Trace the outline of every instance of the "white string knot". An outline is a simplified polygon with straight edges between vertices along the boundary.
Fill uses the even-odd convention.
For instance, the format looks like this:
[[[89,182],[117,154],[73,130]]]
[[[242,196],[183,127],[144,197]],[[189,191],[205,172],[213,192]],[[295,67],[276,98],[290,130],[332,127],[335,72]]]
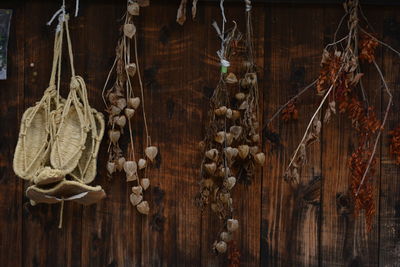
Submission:
[[[230,62],[225,59],[221,58],[220,60],[221,66],[226,67],[230,67]]]
[[[246,12],[247,12],[251,11],[252,7],[251,2],[251,0],[245,0],[246,8]]]

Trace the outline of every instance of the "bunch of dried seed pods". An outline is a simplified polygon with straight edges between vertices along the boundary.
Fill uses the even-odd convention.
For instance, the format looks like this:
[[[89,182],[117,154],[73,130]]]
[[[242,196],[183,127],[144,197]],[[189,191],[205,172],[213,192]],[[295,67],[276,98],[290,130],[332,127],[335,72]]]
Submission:
[[[221,29],[214,21],[213,25],[221,40],[221,48],[217,53],[221,62],[221,70],[219,82],[210,101],[209,121],[205,139],[200,143],[204,154],[201,166],[201,173],[200,192],[198,198],[198,204],[203,207],[211,202],[211,208],[223,223],[223,228],[213,246],[214,251],[218,253],[225,253],[228,248],[228,242],[232,240],[232,235],[239,227],[239,221],[233,218],[233,202],[231,192],[238,180],[249,181],[253,178],[255,164],[263,165],[266,156],[260,150],[258,146],[260,139],[258,132],[258,93],[257,78],[253,56],[251,23],[250,12],[247,11],[248,26],[245,40],[247,57],[244,63],[245,69],[242,79],[238,80],[236,75],[232,72],[228,73],[229,61],[242,37],[238,31],[235,22],[233,28],[224,33],[224,21]],[[234,91],[234,98],[230,97]]]
[[[138,16],[140,12],[140,8],[149,5],[149,1],[134,1],[128,0],[124,24],[121,28],[121,35],[116,48],[116,55],[115,60],[105,83],[103,90],[103,97],[108,115],[109,159],[107,165],[107,170],[110,176],[115,172],[120,171],[124,171],[126,175],[126,182],[136,182],[136,186],[132,186],[132,192],[130,196],[130,200],[140,213],[148,215],[150,208],[148,202],[143,199],[143,192],[149,188],[150,184],[150,180],[147,175],[147,170],[155,160],[158,153],[157,147],[151,145],[151,139],[149,135],[144,103],[144,90],[139,65],[137,47],[137,42],[136,27],[133,22],[133,17]],[[146,137],[146,145],[144,149],[144,155],[138,159],[135,157],[134,140],[132,130],[132,120],[140,105],[142,106],[143,118]],[[121,146],[120,141],[125,130],[127,130],[130,141],[126,153]],[[140,97],[134,95],[133,85],[136,76],[140,90]],[[112,86],[106,91],[111,75],[115,71],[116,77]],[[131,49],[134,51],[133,62],[131,58]],[[133,39],[133,48],[130,47]]]

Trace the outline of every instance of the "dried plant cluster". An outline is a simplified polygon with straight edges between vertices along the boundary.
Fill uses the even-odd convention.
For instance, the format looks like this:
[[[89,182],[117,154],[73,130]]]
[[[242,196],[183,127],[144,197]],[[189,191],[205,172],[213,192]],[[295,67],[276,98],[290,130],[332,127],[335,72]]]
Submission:
[[[242,36],[237,30],[236,25],[230,30],[225,33],[221,31],[216,23],[213,24],[222,42],[221,48],[218,52],[222,67],[219,81],[210,100],[209,122],[206,131],[206,137],[201,143],[203,158],[201,166],[201,174],[200,191],[198,199],[199,206],[203,207],[210,203],[212,210],[224,224],[218,238],[215,242],[213,247],[216,253],[225,253],[228,248],[228,244],[232,239],[232,235],[239,227],[239,221],[233,218],[233,203],[231,191],[239,180],[249,184],[254,175],[255,165],[263,165],[266,156],[260,150],[259,146],[260,136],[258,132],[258,92],[257,77],[253,55],[251,17],[247,13],[247,32],[245,40],[246,54],[240,79],[232,72],[228,73],[229,61],[232,55],[237,55],[238,46],[242,41]]]
[[[289,181],[299,183],[301,168],[307,163],[307,147],[319,139],[322,124],[329,122],[333,114],[342,113],[351,121],[357,135],[357,144],[348,161],[350,172],[350,190],[353,196],[356,215],[364,209],[368,228],[371,229],[375,208],[373,190],[373,177],[375,173],[376,157],[376,149],[392,103],[392,95],[383,76],[382,72],[375,59],[375,50],[381,44],[399,55],[394,49],[377,39],[364,28],[363,24],[369,25],[359,5],[358,0],[348,0],[344,5],[345,13],[335,33],[333,43],[327,45],[323,51],[320,74],[317,80],[302,90],[278,110],[267,123],[267,127],[280,111],[284,120],[290,119],[297,115],[293,107],[293,101],[315,84],[317,93],[322,99],[314,113],[299,144],[291,158],[284,177]],[[371,65],[378,74],[384,91],[388,97],[388,101],[384,115],[381,121],[377,117],[374,107],[369,104],[367,93],[362,82],[364,75],[359,64]],[[347,26],[346,35],[338,41],[336,37],[343,24]]]
[[[400,165],[400,126],[397,127],[397,128],[389,132],[390,142],[390,150],[389,152],[391,156],[395,159],[397,165]]]
[[[126,175],[126,182],[136,182],[136,185],[132,187],[132,193],[130,196],[130,200],[140,213],[148,215],[150,208],[148,202],[143,199],[143,193],[150,187],[150,180],[147,175],[147,170],[154,161],[158,153],[157,147],[151,145],[151,139],[149,135],[145,113],[143,85],[140,72],[137,49],[137,44],[136,27],[133,22],[133,17],[139,15],[140,8],[149,5],[149,1],[133,1],[129,0],[127,3],[127,9],[124,24],[121,28],[121,35],[116,48],[116,57],[105,84],[103,92],[103,96],[106,106],[106,111],[108,114],[109,159],[107,165],[107,170],[110,175],[118,171],[124,171]],[[140,105],[142,106],[144,126],[146,137],[146,145],[144,150],[144,155],[138,159],[136,155],[132,130],[132,120],[134,116],[138,111]],[[127,132],[130,140],[126,151],[121,146],[120,142],[122,135]],[[133,84],[136,77],[140,90],[140,97],[134,95]],[[107,86],[113,71],[115,71],[115,80],[112,86],[105,92]],[[133,61],[131,58],[131,43],[133,39]]]

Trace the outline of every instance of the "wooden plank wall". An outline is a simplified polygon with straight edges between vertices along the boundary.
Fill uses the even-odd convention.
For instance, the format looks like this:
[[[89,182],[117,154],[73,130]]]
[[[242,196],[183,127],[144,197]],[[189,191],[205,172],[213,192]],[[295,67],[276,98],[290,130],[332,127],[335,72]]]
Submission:
[[[227,261],[211,254],[211,246],[217,230],[214,226],[217,222],[206,210],[202,215],[195,205],[194,197],[198,190],[200,156],[196,146],[204,133],[208,100],[217,80],[218,67],[216,54],[219,44],[210,22],[220,19],[220,12],[216,3],[199,1],[196,21],[189,19],[183,27],[175,22],[178,1],[153,1],[150,7],[142,9],[137,23],[141,61],[146,88],[146,103],[153,142],[158,145],[161,156],[158,166],[150,172],[154,187],[148,197],[156,204],[151,217],[140,217],[129,202],[129,187],[122,177],[106,178],[106,141],[102,146],[99,159],[99,172],[96,182],[105,188],[108,197],[97,205],[84,207],[69,202],[64,209],[64,229],[58,230],[59,207],[45,205],[31,206],[24,194],[25,184],[15,176],[11,166],[21,116],[24,110],[39,99],[48,82],[51,65],[54,26],[45,26],[46,22],[58,8],[58,1],[29,0],[17,1],[0,1],[0,8],[13,8],[13,15],[9,47],[9,79],[0,83],[0,266],[223,266]],[[371,233],[366,232],[362,217],[354,218],[347,190],[349,182],[347,160],[355,141],[349,122],[342,117],[335,117],[329,125],[324,126],[322,140],[311,148],[309,161],[302,174],[300,184],[293,188],[283,180],[282,173],[305,128],[319,97],[311,90],[298,102],[300,117],[297,122],[285,123],[278,121],[274,124],[283,146],[266,145],[267,163],[250,187],[236,186],[235,191],[235,213],[241,222],[238,242],[243,266],[400,266],[400,169],[388,155],[387,131],[399,124],[400,76],[398,72],[400,60],[381,48],[377,54],[394,94],[394,107],[378,152],[380,162],[375,182],[377,213]],[[263,122],[286,100],[317,77],[322,48],[330,39],[343,12],[339,4],[268,4],[256,3],[254,7],[254,31],[262,101]],[[125,1],[96,1],[82,0],[79,18],[72,18],[70,23],[77,71],[87,82],[91,104],[99,110],[104,109],[100,93],[113,57]],[[365,12],[380,37],[400,50],[400,6],[364,6]],[[379,109],[383,109],[387,100],[380,92],[378,78],[372,70],[366,69],[370,100]],[[226,1],[227,20],[235,20],[243,30],[244,5]],[[137,142],[144,140],[140,113],[134,124]],[[65,66],[64,85],[68,83],[69,71]]]

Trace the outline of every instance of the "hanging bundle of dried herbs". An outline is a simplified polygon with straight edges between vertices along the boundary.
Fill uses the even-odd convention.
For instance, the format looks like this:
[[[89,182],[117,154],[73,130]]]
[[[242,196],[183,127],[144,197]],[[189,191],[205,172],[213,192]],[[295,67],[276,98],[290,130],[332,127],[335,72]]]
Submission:
[[[108,115],[109,159],[107,165],[107,170],[110,175],[117,171],[124,171],[126,175],[126,181],[137,183],[132,188],[132,193],[130,196],[130,200],[140,213],[148,215],[150,209],[148,201],[143,200],[143,193],[150,187],[150,180],[147,175],[147,169],[153,164],[158,153],[157,147],[151,145],[151,140],[148,129],[144,103],[144,90],[139,65],[137,46],[137,40],[136,27],[133,21],[133,17],[139,15],[140,7],[148,6],[150,1],[134,1],[128,0],[125,16],[124,24],[121,28],[121,35],[116,48],[116,55],[115,60],[105,83],[103,91],[103,97]],[[143,149],[144,155],[138,159],[134,146],[134,142],[132,124],[132,120],[134,116],[138,111],[140,105],[142,106],[143,118],[146,137],[145,149]],[[122,135],[127,132],[128,133],[130,141],[126,150],[121,146],[120,141]],[[139,96],[134,95],[134,79],[136,78],[139,86],[140,92]],[[106,90],[113,72],[115,72],[115,80],[110,88]],[[131,50],[135,51],[134,52],[131,60]],[[133,48],[130,46],[133,40]]]
[[[236,49],[243,36],[238,31],[235,22],[233,28],[225,32],[225,19],[223,7],[223,1],[221,1],[221,8],[223,16],[222,30],[215,21],[213,25],[221,40],[221,48],[217,53],[220,59],[221,67],[220,78],[210,101],[209,121],[206,131],[206,138],[201,142],[204,155],[201,166],[201,174],[200,191],[198,199],[199,206],[203,207],[210,203],[212,210],[222,222],[223,227],[219,234],[219,238],[215,242],[213,247],[216,253],[225,253],[228,248],[228,244],[232,239],[232,235],[239,227],[239,221],[233,218],[233,202],[231,191],[239,179],[247,183],[254,177],[254,168],[256,164],[263,165],[266,156],[259,149],[260,136],[258,132],[258,91],[257,78],[252,40],[251,9],[251,1],[246,1],[246,9],[247,31],[245,41],[246,58],[244,64],[245,68],[242,79],[238,80],[234,73],[228,72],[231,56],[236,53]]]
[[[318,79],[301,91],[278,110],[267,123],[265,127],[283,110],[287,110],[294,99],[296,99],[315,84],[317,93],[322,99],[314,113],[298,146],[292,156],[285,174],[287,180],[298,183],[301,169],[307,159],[307,147],[319,138],[322,122],[328,123],[332,115],[337,113],[336,109],[350,120],[357,134],[357,145],[349,159],[350,177],[350,188],[354,201],[356,214],[364,209],[369,230],[372,226],[372,219],[375,211],[372,180],[375,170],[376,160],[375,156],[378,143],[392,103],[392,95],[384,78],[382,72],[375,59],[375,49],[380,44],[399,55],[399,53],[388,45],[380,41],[365,30],[363,24],[369,25],[360,7],[358,0],[349,0],[344,4],[345,14],[339,24],[334,36],[334,41],[326,46],[322,53],[321,70]],[[369,105],[367,93],[362,82],[363,74],[360,67],[361,63],[370,64],[376,69],[381,81],[382,87],[388,98],[386,109],[382,121],[378,120],[374,107]],[[347,25],[347,34],[337,41],[337,35],[342,25]],[[325,106],[325,113],[321,112]]]

